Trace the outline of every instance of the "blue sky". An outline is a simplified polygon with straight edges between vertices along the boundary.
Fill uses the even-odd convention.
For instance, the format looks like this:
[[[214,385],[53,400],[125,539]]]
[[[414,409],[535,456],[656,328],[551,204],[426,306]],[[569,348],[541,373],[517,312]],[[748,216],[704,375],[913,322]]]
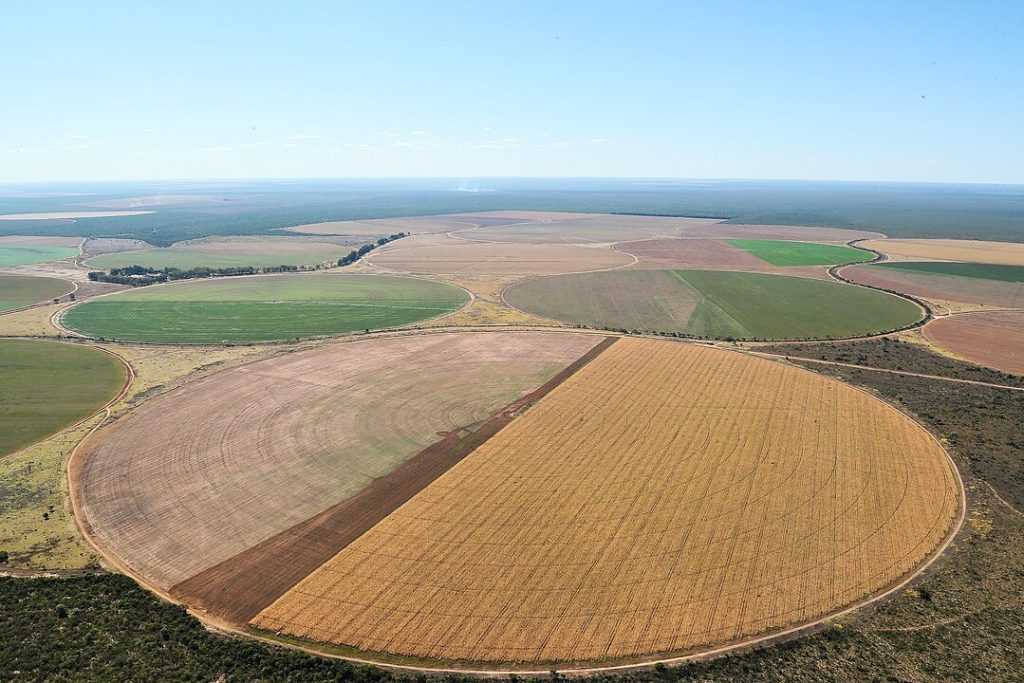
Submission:
[[[349,3],[5,2],[0,34],[3,98],[0,110],[0,181],[256,177],[504,176],[574,176],[1024,182],[1024,2],[901,2],[874,3],[594,2]]]

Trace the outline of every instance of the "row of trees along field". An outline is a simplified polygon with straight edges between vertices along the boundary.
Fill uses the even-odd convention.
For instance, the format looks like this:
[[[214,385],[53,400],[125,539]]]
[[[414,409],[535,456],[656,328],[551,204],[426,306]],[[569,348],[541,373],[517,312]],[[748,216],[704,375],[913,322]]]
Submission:
[[[379,238],[375,243],[368,243],[353,251],[338,260],[337,265],[341,267],[349,265],[355,262],[377,247],[382,246],[390,242],[406,237],[408,233],[400,232]]]
[[[112,268],[108,271],[90,271],[87,276],[91,281],[121,284],[137,287],[177,280],[201,278],[241,276],[274,273],[319,270],[332,264],[316,264],[308,266],[282,265],[257,267],[253,266],[242,266],[218,268],[206,267],[198,267],[185,270],[171,267],[156,268],[139,265]],[[365,244],[336,261],[338,266],[346,266],[355,262],[374,249],[390,242],[407,236],[407,233],[401,232],[379,238],[376,242]]]

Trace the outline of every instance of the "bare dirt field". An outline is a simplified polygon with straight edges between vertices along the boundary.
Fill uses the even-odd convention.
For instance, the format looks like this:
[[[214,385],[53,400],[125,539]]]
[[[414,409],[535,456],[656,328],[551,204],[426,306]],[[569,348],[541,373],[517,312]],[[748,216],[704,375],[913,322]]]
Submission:
[[[908,271],[866,265],[846,267],[842,271],[842,275],[851,281],[913,295],[930,301],[963,303],[1005,307],[1024,307],[1024,284],[1005,281]]]
[[[376,250],[366,257],[367,261],[376,267],[399,273],[428,274],[454,274],[527,275],[552,274],[615,268],[630,265],[634,258],[606,247],[592,247],[569,244],[516,244],[482,243],[441,235],[425,235],[403,239]]]
[[[7,220],[11,221],[20,220],[71,220],[85,218],[114,217],[123,216],[133,216],[154,213],[153,211],[71,211],[66,212],[24,213],[6,214],[0,215],[0,220]]]
[[[982,365],[1017,374],[1024,375],[1024,311],[990,311],[955,315],[931,321],[922,331],[927,340],[958,357]]]
[[[1024,265],[1024,244],[970,240],[932,239],[884,239],[865,242],[862,246],[902,259],[921,260],[940,260],[1009,265]]]
[[[636,256],[640,261],[632,268],[657,269],[686,267],[775,273],[829,279],[826,268],[817,266],[801,267],[780,267],[774,266],[746,251],[734,246],[723,240],[691,238],[687,239],[657,239],[618,243],[613,248]]]
[[[361,340],[325,345],[222,371],[151,399],[99,431],[83,445],[71,475],[83,523],[98,543],[152,584],[165,590],[308,519],[352,496],[448,432],[473,425],[545,381],[601,340],[591,335],[522,332],[445,334]]]
[[[252,621],[260,629],[378,652],[445,660],[504,662],[594,661],[689,651],[811,621],[894,585],[940,548],[960,517],[961,491],[955,470],[937,441],[914,421],[865,392],[785,364],[690,344],[623,338],[553,391],[543,400],[292,589]]]

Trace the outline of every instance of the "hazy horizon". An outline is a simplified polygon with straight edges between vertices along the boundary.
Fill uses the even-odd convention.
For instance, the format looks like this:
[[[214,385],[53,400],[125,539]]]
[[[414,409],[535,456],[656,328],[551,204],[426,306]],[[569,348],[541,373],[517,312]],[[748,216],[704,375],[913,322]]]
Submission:
[[[1018,2],[849,4],[641,3],[627,7],[587,3],[498,5],[378,3],[371,7],[312,2],[286,7],[274,3],[158,4],[57,2],[44,7],[22,3],[9,8],[1,29],[8,96],[0,122],[0,182],[385,178],[516,178],[717,179],[1024,184],[1024,142],[1019,119],[1024,107],[1024,5]]]

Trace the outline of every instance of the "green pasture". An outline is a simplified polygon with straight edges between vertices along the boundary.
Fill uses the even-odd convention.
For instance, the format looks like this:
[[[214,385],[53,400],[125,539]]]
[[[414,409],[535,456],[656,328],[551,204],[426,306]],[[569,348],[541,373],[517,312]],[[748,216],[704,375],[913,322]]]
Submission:
[[[888,294],[864,288],[820,280],[753,273],[723,271],[667,270],[663,271],[616,271],[537,278],[511,287],[505,294],[506,301],[523,310],[566,322],[604,328],[683,333],[712,338],[767,339],[838,338],[863,335],[902,327],[920,319],[923,313],[915,304]]]
[[[70,282],[56,278],[14,275],[0,275],[0,312],[11,310],[59,297],[71,291],[73,286]]]
[[[35,340],[0,339],[0,373],[3,389],[0,393],[0,456],[16,451],[96,411],[117,394],[126,380],[125,368],[118,359],[97,349],[77,344]]]
[[[0,267],[8,267],[22,265],[28,265],[56,261],[75,256],[79,253],[77,248],[48,246],[0,246]]]
[[[277,341],[401,326],[457,310],[469,299],[463,290],[443,283],[408,278],[355,274],[315,273],[213,279],[147,287],[96,299],[70,309],[63,317],[63,324],[88,336],[129,341],[167,343],[205,343]]]

